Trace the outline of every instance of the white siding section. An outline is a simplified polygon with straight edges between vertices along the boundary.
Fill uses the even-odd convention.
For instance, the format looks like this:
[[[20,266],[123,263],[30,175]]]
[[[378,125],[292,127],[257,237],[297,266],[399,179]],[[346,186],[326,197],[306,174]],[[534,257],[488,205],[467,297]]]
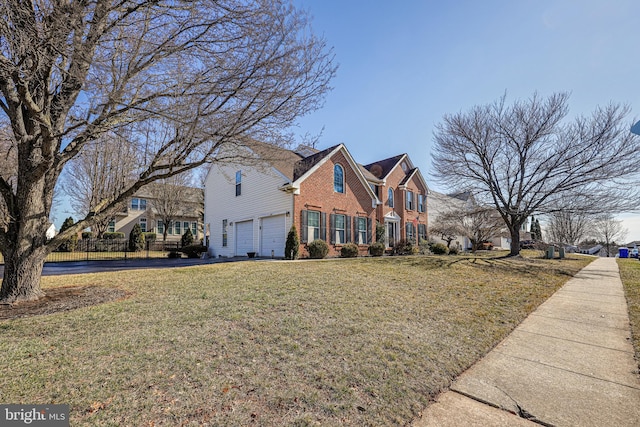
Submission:
[[[284,215],[286,232],[290,229],[293,218],[292,208],[294,196],[278,189],[287,182],[287,178],[269,166],[256,166],[232,164],[213,164],[207,176],[205,183],[205,223],[210,225],[209,249],[210,255],[215,256],[231,257],[235,255],[235,223],[244,221],[253,220],[253,248],[257,253],[261,247],[261,218],[277,215]],[[241,195],[236,197],[236,171],[242,171]],[[227,245],[223,247],[223,220],[227,220]]]

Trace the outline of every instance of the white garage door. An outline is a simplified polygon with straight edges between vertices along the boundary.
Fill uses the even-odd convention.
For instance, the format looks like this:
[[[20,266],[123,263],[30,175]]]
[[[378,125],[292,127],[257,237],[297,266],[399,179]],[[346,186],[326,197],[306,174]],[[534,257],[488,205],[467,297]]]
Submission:
[[[250,221],[236,222],[236,256],[247,256],[247,252],[252,252],[255,250],[253,246],[253,220],[248,220]]]
[[[261,236],[261,246],[260,255],[264,257],[270,257],[273,251],[274,257],[284,257],[284,253],[286,237],[286,232],[285,215],[277,215],[275,216],[266,217],[262,219]]]

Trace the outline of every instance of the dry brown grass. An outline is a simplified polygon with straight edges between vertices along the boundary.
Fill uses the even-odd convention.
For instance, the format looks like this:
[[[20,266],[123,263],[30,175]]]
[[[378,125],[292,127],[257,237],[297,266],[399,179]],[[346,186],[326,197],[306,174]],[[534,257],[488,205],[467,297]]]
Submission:
[[[640,365],[640,262],[635,259],[618,259],[618,265],[620,270],[621,276],[625,290],[632,333],[632,338],[636,356],[636,359]]]
[[[46,288],[67,285],[117,287],[132,294],[128,299],[56,314],[0,322],[0,364],[6,368],[0,380],[0,402],[71,404],[71,425],[402,425],[410,423],[439,391],[448,386],[451,380],[485,354],[572,275],[589,262],[584,257],[566,260],[508,259],[416,256],[292,262],[247,262],[178,269],[137,271],[42,278]]]

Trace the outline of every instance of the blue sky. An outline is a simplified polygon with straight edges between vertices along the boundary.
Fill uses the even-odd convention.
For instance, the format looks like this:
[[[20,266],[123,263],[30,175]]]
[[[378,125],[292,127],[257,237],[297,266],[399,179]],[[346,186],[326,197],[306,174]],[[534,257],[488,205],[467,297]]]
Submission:
[[[530,0],[436,1],[294,0],[295,4],[310,12],[314,31],[324,37],[333,48],[340,68],[323,108],[301,120],[298,135],[317,134],[324,128],[318,149],[343,142],[358,162],[365,164],[401,153],[408,153],[415,165],[419,167],[431,187],[438,190],[438,186],[429,178],[430,156],[434,127],[445,114],[468,110],[475,105],[493,102],[506,92],[509,101],[530,96],[536,91],[543,96],[560,91],[570,91],[570,115],[589,115],[597,106],[613,102],[627,104],[632,108],[631,120],[640,118],[640,2],[633,0]],[[621,216],[629,232],[626,240],[640,240],[640,215]]]

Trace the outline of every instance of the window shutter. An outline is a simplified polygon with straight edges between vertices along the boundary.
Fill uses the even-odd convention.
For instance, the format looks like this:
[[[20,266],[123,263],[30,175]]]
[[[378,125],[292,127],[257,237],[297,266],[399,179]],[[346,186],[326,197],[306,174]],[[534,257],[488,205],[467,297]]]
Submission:
[[[320,239],[327,241],[326,240],[326,213],[322,212],[320,214]]]
[[[308,213],[306,210],[302,210],[301,213],[301,228],[300,232],[301,236],[301,242],[303,243],[307,243],[308,241],[308,220],[307,222]]]
[[[335,236],[336,232],[335,227],[335,214],[330,214],[330,242],[331,244],[335,244]]]
[[[351,226],[352,217],[348,216],[345,216],[345,243],[350,243],[354,240],[352,240]]]
[[[371,244],[372,242],[372,220],[371,218],[367,218],[367,244]]]

